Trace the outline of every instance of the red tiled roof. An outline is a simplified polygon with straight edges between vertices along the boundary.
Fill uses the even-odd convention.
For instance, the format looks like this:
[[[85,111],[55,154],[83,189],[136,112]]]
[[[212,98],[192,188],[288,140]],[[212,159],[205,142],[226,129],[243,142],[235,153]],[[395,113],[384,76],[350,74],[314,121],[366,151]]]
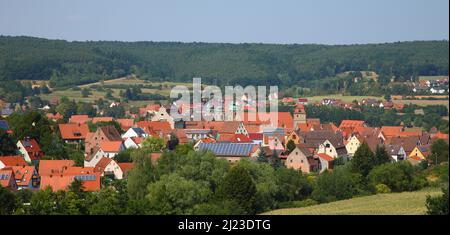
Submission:
[[[252,140],[262,140],[264,135],[262,134],[264,133],[249,133],[249,138]]]
[[[119,152],[120,150],[121,144],[122,146],[122,141],[101,141],[99,147],[105,152]]]
[[[31,183],[30,182],[32,179],[33,174],[35,170],[35,166],[13,166],[12,169],[13,169],[15,178],[18,186],[27,186]]]
[[[133,168],[133,163],[118,163],[119,167],[121,168],[124,175],[128,172]]]
[[[63,116],[59,113],[54,114],[52,113],[47,113],[46,116],[48,119],[53,120],[58,120],[63,118]]]
[[[158,132],[163,131],[170,132],[172,129],[169,122],[157,121],[139,121],[137,124],[137,126],[145,130],[146,129],[151,129],[154,131]]]
[[[399,136],[403,129],[403,127],[401,126],[382,126],[381,129],[381,131],[385,137],[388,137]]]
[[[252,142],[252,140],[248,137],[242,134],[237,134],[225,133],[221,133],[219,136],[219,137],[218,141],[223,142],[235,142],[233,143],[240,142]]]
[[[322,153],[320,153],[316,155],[320,156],[319,157],[329,162],[333,161],[334,159],[330,156],[326,154]]]
[[[87,134],[89,131],[88,125],[86,124],[59,124],[59,127],[62,139],[85,139]]]
[[[80,124],[84,124],[92,120],[88,115],[72,115],[69,119],[69,123]]]
[[[27,140],[20,140],[21,145],[24,146],[24,147],[28,154],[31,160],[36,160],[40,159],[43,155],[43,153],[40,148],[36,140],[34,139],[31,139]]]
[[[134,126],[134,119],[116,119],[116,120],[120,125],[123,130],[127,130],[132,127]]]
[[[95,166],[95,167],[94,171],[97,172],[103,173],[105,169],[112,160],[111,158],[106,157],[102,157],[99,161]]]
[[[360,120],[342,120],[342,121],[339,127],[340,129],[343,128],[353,128],[357,126],[364,126],[364,121]]]
[[[13,166],[26,166],[28,165],[26,161],[24,160],[22,156],[18,155],[14,156],[0,156],[0,162],[1,162],[6,166],[12,167]]]
[[[94,124],[98,122],[109,122],[113,121],[113,117],[95,117],[93,118],[92,119],[92,123],[94,123]]]
[[[40,176],[44,176],[54,174],[60,174],[67,168],[75,165],[75,162],[72,160],[40,160],[39,163],[39,174]]]

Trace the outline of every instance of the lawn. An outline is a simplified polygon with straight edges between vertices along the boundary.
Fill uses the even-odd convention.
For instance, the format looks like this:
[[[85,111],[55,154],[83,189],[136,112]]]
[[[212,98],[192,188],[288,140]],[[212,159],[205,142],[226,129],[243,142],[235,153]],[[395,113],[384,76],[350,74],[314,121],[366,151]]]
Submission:
[[[344,102],[350,103],[355,100],[361,101],[363,99],[370,99],[368,98],[379,100],[384,100],[384,98],[383,97],[367,96],[344,96],[341,94],[330,94],[332,95],[317,96],[307,97],[309,102],[313,103],[315,102],[319,102],[322,100],[326,98],[330,98],[339,99],[343,101]]]
[[[418,215],[425,214],[426,210],[425,202],[427,194],[428,195],[436,196],[442,193],[440,189],[432,188],[428,188],[420,191],[384,194],[380,194],[355,198],[311,206],[307,207],[282,209],[267,212],[263,215]]]

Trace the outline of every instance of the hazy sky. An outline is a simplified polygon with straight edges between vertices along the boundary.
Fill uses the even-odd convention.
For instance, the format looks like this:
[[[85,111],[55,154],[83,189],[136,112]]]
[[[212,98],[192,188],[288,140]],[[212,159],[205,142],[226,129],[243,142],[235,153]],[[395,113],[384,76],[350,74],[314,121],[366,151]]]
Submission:
[[[70,40],[170,41],[229,42],[233,43],[250,42],[277,43],[309,43],[342,44],[385,42],[419,40],[440,40],[449,38],[449,0],[265,0],[95,0],[0,0],[0,35],[21,35]]]

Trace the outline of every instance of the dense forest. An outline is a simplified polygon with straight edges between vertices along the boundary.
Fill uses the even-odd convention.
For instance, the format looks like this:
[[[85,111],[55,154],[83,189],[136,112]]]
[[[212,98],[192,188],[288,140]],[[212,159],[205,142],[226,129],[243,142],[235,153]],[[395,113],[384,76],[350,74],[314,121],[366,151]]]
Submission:
[[[168,42],[123,42],[103,41],[73,42],[26,37],[0,36],[0,80],[49,80],[52,87],[66,87],[134,74],[141,78],[156,81],[190,81],[194,76],[202,77],[204,83],[223,85],[276,84],[285,87],[301,84],[309,85],[311,80],[318,81],[328,78],[332,78],[345,71],[374,71],[383,77],[396,77],[399,81],[420,75],[448,75],[449,51],[448,41],[424,41],[355,45],[336,45],[296,44],[286,45],[264,44],[190,43]]]

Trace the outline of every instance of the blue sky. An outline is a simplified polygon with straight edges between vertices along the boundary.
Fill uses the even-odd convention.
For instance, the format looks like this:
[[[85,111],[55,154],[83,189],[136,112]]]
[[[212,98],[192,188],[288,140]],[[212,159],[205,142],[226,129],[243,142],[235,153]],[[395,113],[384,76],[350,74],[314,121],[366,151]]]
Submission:
[[[371,43],[420,40],[440,40],[449,38],[449,0],[272,0],[109,0],[38,0],[0,0],[0,35],[22,35],[58,39],[86,41],[92,40],[148,41],[219,42],[239,43],[246,42],[279,43],[305,43],[338,44]]]

